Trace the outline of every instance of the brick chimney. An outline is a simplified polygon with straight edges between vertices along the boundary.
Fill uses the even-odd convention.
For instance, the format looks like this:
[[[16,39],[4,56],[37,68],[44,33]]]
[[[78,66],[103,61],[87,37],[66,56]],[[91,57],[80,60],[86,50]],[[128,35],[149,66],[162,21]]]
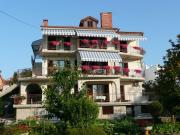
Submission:
[[[48,19],[43,19],[43,26],[46,27],[48,26]]]
[[[101,20],[101,27],[104,28],[112,28],[112,12],[102,12],[101,14],[100,12]]]

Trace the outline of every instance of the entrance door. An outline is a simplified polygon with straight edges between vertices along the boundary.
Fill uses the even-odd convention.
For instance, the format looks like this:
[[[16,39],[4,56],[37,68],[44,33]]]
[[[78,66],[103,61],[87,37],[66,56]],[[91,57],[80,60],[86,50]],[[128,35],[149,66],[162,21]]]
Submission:
[[[125,94],[124,89],[124,85],[120,85],[120,89],[121,101],[125,101]]]

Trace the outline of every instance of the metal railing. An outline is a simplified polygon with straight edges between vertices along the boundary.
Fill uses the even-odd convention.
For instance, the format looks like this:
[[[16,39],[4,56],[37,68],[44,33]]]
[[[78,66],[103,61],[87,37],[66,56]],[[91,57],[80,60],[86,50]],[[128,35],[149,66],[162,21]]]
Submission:
[[[112,102],[110,103],[114,102],[118,103],[116,102],[139,102],[137,103],[144,102],[148,102],[149,98],[148,96],[143,96],[137,95],[139,96],[131,94],[120,95],[114,94],[104,93],[100,93],[102,94],[97,94],[89,95],[90,98],[94,100],[92,101],[99,102]]]
[[[133,46],[135,47],[129,46],[127,44],[127,47],[123,48],[119,46],[116,46],[116,50],[118,50],[123,53],[129,53],[135,55],[144,55],[145,53],[144,49],[141,47]]]
[[[24,69],[19,69],[17,72],[17,76],[20,77],[31,77],[32,75],[32,69],[30,68],[26,68]]]
[[[53,41],[48,41],[48,50],[72,50],[71,47],[73,45],[66,46],[68,45],[64,45],[65,42],[59,43],[59,45],[52,45],[51,42]],[[73,43],[69,42],[67,42],[71,44]]]
[[[140,78],[138,77],[143,77],[142,71],[138,69],[139,70],[135,69],[129,69],[123,70],[125,69],[116,70],[112,68],[110,69],[104,69],[101,67],[98,69],[92,69],[91,67],[87,70],[81,70],[82,72],[82,74],[89,75],[121,75],[127,77],[132,77],[136,78],[136,77]]]
[[[29,94],[27,97],[27,104],[41,104],[42,102],[42,94]]]

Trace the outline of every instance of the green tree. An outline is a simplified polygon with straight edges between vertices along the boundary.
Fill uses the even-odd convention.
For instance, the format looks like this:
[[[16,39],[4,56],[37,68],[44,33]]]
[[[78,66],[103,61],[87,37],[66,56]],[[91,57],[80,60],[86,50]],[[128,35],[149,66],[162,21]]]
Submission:
[[[158,101],[153,101],[153,102],[149,104],[149,108],[150,112],[151,113],[153,117],[157,117],[160,116],[163,110],[163,108],[162,104]]]
[[[174,114],[178,114],[180,111],[180,35],[177,35],[178,39],[177,42],[169,41],[172,47],[171,48],[167,50],[167,53],[165,57],[163,57],[164,64],[162,65],[164,66],[159,66],[160,68],[159,72],[158,70],[157,73],[158,77],[155,80],[155,81],[144,84],[144,87],[146,91],[150,91],[154,93],[154,95],[156,95],[158,100],[162,103],[165,115],[166,114],[170,114],[170,115]]]
[[[64,70],[60,70],[53,75],[53,78],[51,82],[51,87],[50,85],[47,89],[46,88],[44,93],[46,97],[46,99],[44,102],[44,106],[49,113],[59,118],[67,124],[68,124],[73,127],[87,127],[94,123],[98,115],[98,107],[95,102],[94,102],[87,96],[86,87],[83,88],[77,92],[72,92],[72,90],[77,84],[80,74],[78,71],[76,71],[68,69],[62,69]]]

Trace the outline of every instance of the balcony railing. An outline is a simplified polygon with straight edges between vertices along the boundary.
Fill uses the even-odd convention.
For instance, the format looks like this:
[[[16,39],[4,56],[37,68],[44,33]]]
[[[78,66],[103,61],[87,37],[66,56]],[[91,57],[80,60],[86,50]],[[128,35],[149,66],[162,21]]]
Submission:
[[[19,69],[17,72],[17,76],[20,77],[31,77],[32,75],[32,69],[30,68],[26,68],[24,69]]]
[[[71,42],[67,42],[53,41],[49,41],[48,44],[48,50],[71,50],[72,43]]]
[[[42,102],[42,94],[29,94],[27,97],[27,104],[41,104]]]
[[[96,102],[109,102],[110,101],[109,98],[109,93],[99,93],[95,95],[89,95],[90,99],[91,98]]]
[[[88,96],[94,100],[92,101],[99,102],[112,102],[110,103],[115,102],[139,102],[137,103],[142,102],[148,102],[148,98],[149,100],[148,96],[138,96],[130,94],[126,95],[122,95],[118,98],[119,97],[115,94],[103,93],[99,94],[98,94],[91,96],[93,95]]]
[[[136,69],[122,68],[118,66],[112,66],[114,67],[106,66],[92,66],[85,65],[81,66],[82,73],[86,75],[121,75],[127,77],[143,77],[142,72],[140,69]]]
[[[117,45],[116,48],[116,50],[118,50],[123,53],[127,53],[135,55],[144,55],[145,53],[144,49],[138,46],[133,46],[133,47],[126,44],[120,44],[122,45]]]
[[[110,43],[106,40],[101,40],[103,39],[98,40],[100,39],[95,40],[81,39],[79,44],[79,48],[85,48],[100,49],[107,49],[107,45]]]

